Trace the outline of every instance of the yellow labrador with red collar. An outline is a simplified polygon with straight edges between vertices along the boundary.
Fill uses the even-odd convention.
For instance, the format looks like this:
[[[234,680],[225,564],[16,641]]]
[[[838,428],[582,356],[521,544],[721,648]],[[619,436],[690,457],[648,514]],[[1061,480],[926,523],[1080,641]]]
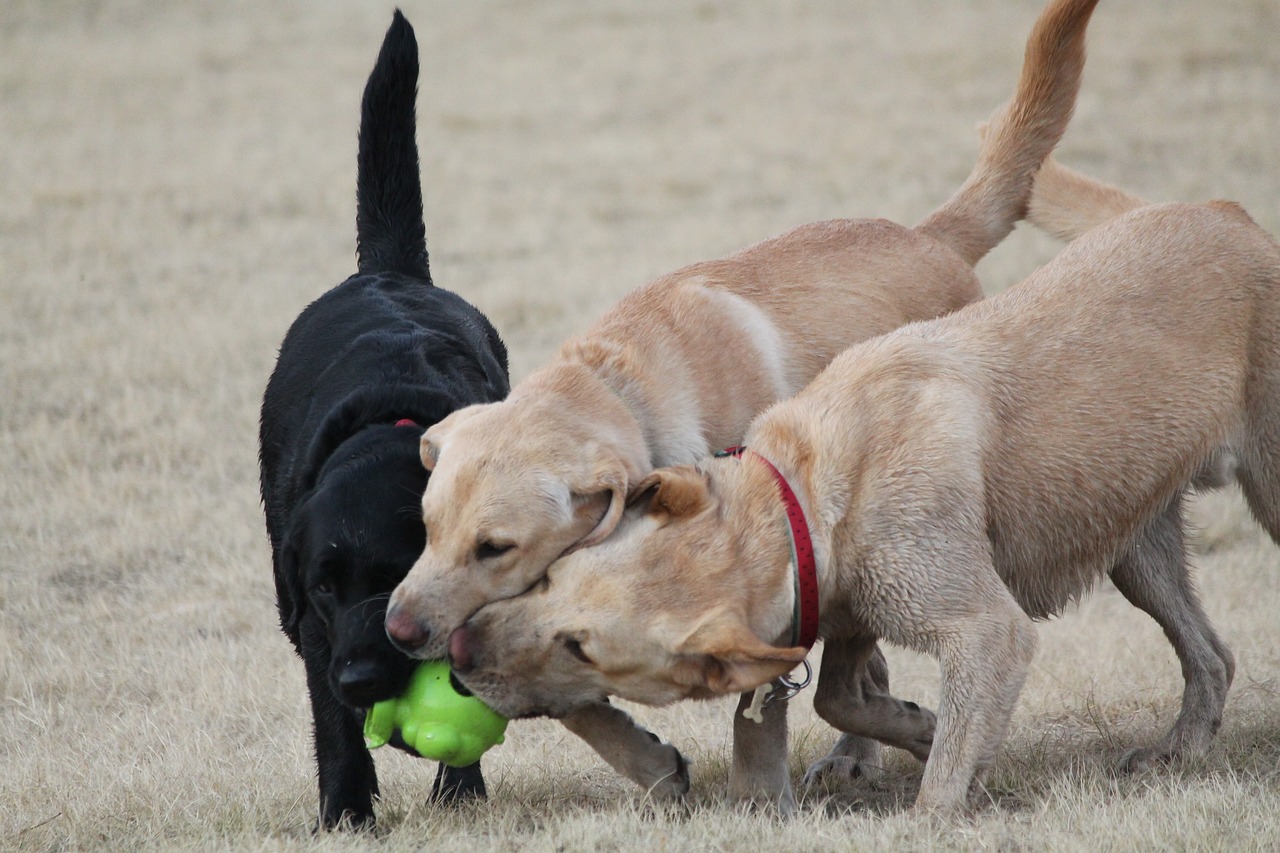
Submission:
[[[1036,171],[1069,122],[1084,62],[1084,32],[1096,0],[1053,0],[1033,27],[1014,98],[995,114],[972,174],[952,198],[913,229],[880,220],[842,220],[810,224],[724,259],[687,267],[631,293],[582,336],[564,344],[553,363],[527,377],[503,403],[462,409],[426,431],[422,460],[433,471],[422,502],[428,537],[424,553],[390,600],[386,624],[391,640],[416,658],[443,656],[447,637],[481,606],[529,590],[557,557],[607,540],[637,483],[657,466],[694,461],[717,447],[739,440],[752,418],[773,402],[795,393],[846,346],[913,321],[943,315],[980,297],[972,266],[1023,217]],[[738,797],[791,802],[785,768],[785,703],[777,702],[743,742],[730,777]],[[565,723],[588,738],[614,766],[652,790],[684,790],[661,779],[688,779],[678,761],[674,772],[636,760],[634,748],[609,749],[608,706],[588,704],[565,717]],[[865,693],[900,713],[903,745],[923,759],[934,724],[931,712],[888,698],[888,669],[876,651],[858,682]],[[843,739],[840,748],[858,768],[878,763],[879,744],[863,739]]]
[[[1127,757],[1130,767],[1201,753],[1219,725],[1234,662],[1204,615],[1186,575],[1181,509],[1184,491],[1230,473],[1237,479],[1255,516],[1280,544],[1280,246],[1237,205],[1226,203],[1150,205],[1049,164],[1042,177],[1046,199],[1064,202],[1040,219],[1066,237],[1114,213],[1021,284],[945,318],[913,324],[844,352],[803,393],[764,412],[747,433],[747,454],[656,471],[643,481],[614,537],[556,563],[539,590],[480,610],[450,641],[456,670],[464,683],[502,713],[559,712],[610,694],[653,705],[748,690],[792,669],[808,650],[789,641],[797,598],[792,534],[773,465],[795,493],[816,551],[820,627],[827,644],[815,708],[841,730],[885,740],[890,720],[866,707],[851,690],[880,638],[938,657],[942,673],[940,708],[916,808],[951,813],[971,801],[998,749],[1037,643],[1032,620],[1055,615],[1107,573],[1131,602],[1155,616],[1176,648],[1187,682],[1182,712],[1164,741]]]
[[[1025,213],[1036,171],[1069,122],[1084,60],[1084,31],[1096,0],[1055,0],[1036,23],[1014,99],[995,115],[972,174],[955,195],[914,229],[881,220],[838,220],[809,224],[725,258],[689,266],[630,293],[584,334],[565,343],[553,361],[518,384],[504,401],[460,409],[425,431],[422,461],[432,472],[423,500],[427,548],[391,598],[386,623],[389,636],[407,653],[425,659],[443,655],[447,636],[483,604],[519,594],[536,582],[557,557],[604,541],[619,521],[629,492],[655,467],[690,462],[740,439],[751,420],[768,406],[797,392],[847,346],[910,322],[944,315],[981,297],[972,266],[1005,237]]]

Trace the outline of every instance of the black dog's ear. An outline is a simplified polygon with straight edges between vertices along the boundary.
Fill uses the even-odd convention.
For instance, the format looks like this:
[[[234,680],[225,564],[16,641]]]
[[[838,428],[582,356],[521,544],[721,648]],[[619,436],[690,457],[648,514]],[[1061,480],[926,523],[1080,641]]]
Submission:
[[[437,391],[418,387],[398,388],[393,392],[376,388],[357,388],[329,412],[315,434],[306,452],[302,466],[304,474],[300,481],[299,494],[305,494],[314,488],[325,465],[340,446],[364,427],[374,424],[393,424],[403,419],[411,419],[425,427],[436,423],[461,405],[459,401]]]
[[[314,435],[306,452],[299,494],[305,495],[313,489],[325,464],[336,449],[362,427],[365,423],[359,400],[349,397],[327,415],[325,420]]]
[[[302,547],[300,526],[296,524],[291,525],[277,556],[274,575],[277,598],[277,605],[282,629],[296,646],[301,649],[300,622],[307,606],[300,556]]]

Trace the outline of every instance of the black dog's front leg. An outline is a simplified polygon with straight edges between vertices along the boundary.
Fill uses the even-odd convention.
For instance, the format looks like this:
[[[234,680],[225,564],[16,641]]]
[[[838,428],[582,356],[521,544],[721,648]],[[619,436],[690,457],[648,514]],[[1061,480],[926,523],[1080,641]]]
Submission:
[[[434,783],[431,797],[433,801],[448,804],[472,798],[484,799],[487,795],[479,760],[473,764],[458,768],[441,763]]]
[[[329,830],[346,824],[354,828],[370,827],[374,823],[373,800],[378,792],[374,763],[363,740],[362,725],[356,713],[342,704],[333,694],[327,676],[330,660],[330,651],[323,627],[310,619],[303,619],[301,638],[313,716],[320,803],[320,828]]]

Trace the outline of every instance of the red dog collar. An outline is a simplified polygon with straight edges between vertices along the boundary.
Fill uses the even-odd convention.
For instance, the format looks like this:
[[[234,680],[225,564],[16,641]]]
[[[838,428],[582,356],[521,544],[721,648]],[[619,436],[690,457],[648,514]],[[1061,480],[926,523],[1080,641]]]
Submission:
[[[394,426],[399,427],[410,426],[420,428],[419,424],[413,420],[408,418],[403,418],[395,422]]]
[[[819,591],[816,567],[816,559],[808,527],[802,507],[785,478],[771,462],[756,451],[751,451],[773,474],[780,490],[790,527],[792,556],[795,567],[795,602],[792,626],[792,645],[812,648],[817,639],[819,619]],[[718,452],[714,456],[741,458],[747,448],[743,446],[734,446]]]

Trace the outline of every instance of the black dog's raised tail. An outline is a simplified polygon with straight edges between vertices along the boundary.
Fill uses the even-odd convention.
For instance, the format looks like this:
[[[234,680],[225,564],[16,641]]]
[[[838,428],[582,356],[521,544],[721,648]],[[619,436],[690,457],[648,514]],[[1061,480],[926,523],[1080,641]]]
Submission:
[[[358,155],[357,202],[357,246],[358,268],[361,273],[398,272],[430,281],[423,212],[415,118],[416,87],[419,71],[417,42],[411,25],[397,8],[363,93]]]

